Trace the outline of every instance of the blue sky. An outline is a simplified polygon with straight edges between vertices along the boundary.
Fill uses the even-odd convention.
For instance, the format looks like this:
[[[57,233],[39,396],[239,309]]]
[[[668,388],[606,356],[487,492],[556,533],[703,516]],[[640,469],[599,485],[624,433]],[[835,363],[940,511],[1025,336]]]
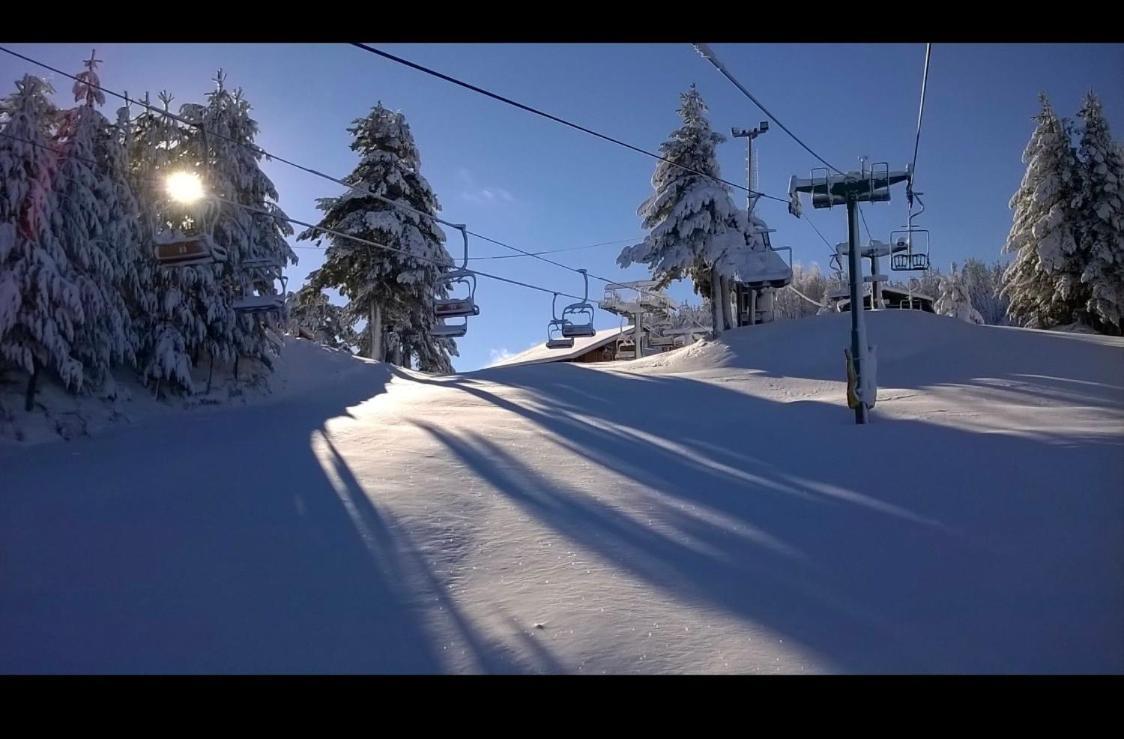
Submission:
[[[446,220],[468,223],[470,229],[531,251],[571,247],[641,236],[637,207],[649,194],[653,160],[343,44],[97,44],[10,44],[11,49],[74,73],[96,46],[104,86],[136,95],[168,89],[180,103],[201,101],[218,66],[224,67],[230,85],[243,87],[262,130],[258,140],[266,150],[339,177],[356,164],[345,128],[378,101],[405,112],[422,155],[422,171],[438,195]],[[916,187],[926,194],[927,211],[921,220],[932,232],[932,260],[941,267],[971,257],[997,259],[1011,222],[1008,202],[1024,173],[1020,157],[1033,126],[1038,91],[1045,91],[1060,114],[1072,116],[1089,87],[1100,95],[1116,139],[1124,135],[1124,45],[934,44]],[[766,117],[688,45],[674,44],[374,44],[383,49],[653,151],[677,124],[678,94],[694,81],[708,103],[713,128],[727,135],[731,126],[753,126]],[[782,121],[835,167],[854,169],[861,154],[902,169],[912,152],[924,50],[923,44],[712,44],[729,69]],[[501,351],[517,352],[544,338],[551,296],[481,278],[477,295],[482,311],[460,343],[459,371],[479,368]],[[776,126],[758,140],[759,189],[783,197],[791,174],[805,176],[817,162]],[[792,246],[796,261],[827,266],[828,249],[810,227],[789,215],[783,204],[762,199],[757,210],[775,230],[773,244]],[[265,164],[290,217],[316,222],[315,200],[341,188],[273,161]],[[581,291],[579,276],[530,258],[475,261],[483,270],[569,292]],[[619,243],[556,255],[557,261],[616,279],[642,279],[644,268],[617,269]],[[882,239],[905,219],[904,191],[898,187],[890,203],[865,206],[872,235]],[[731,139],[718,148],[723,177],[745,182],[745,141]],[[845,237],[845,210],[813,211],[804,212],[832,243]],[[7,55],[0,55],[0,76],[8,92],[19,75],[43,70]],[[322,261],[318,250],[298,247],[299,265],[287,270],[292,288]],[[512,253],[476,240],[473,257]],[[71,83],[46,72],[66,104]],[[688,284],[672,287],[672,295],[696,301]],[[598,328],[618,325],[618,318],[598,313]],[[591,294],[600,296],[603,284],[591,280]],[[105,108],[109,116],[121,103],[110,99]]]

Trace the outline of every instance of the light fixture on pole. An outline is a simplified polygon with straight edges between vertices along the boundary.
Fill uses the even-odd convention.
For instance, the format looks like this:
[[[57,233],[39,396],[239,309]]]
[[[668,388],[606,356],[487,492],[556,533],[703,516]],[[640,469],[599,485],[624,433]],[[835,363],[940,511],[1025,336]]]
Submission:
[[[751,212],[758,196],[753,192],[754,188],[753,167],[753,140],[759,135],[768,131],[769,127],[768,121],[762,121],[759,126],[753,129],[741,129],[734,127],[730,128],[734,138],[747,138],[747,186],[750,191],[747,195],[747,206]]]
[[[755,194],[755,184],[753,174],[753,142],[756,137],[769,130],[769,121],[762,121],[757,128],[749,129],[740,129],[736,127],[731,128],[732,136],[736,138],[747,138],[747,211],[751,218],[755,204],[759,196]],[[736,289],[738,324],[743,325],[741,316],[745,313],[748,318],[748,325],[756,324],[757,302],[758,290],[747,291],[739,285]]]

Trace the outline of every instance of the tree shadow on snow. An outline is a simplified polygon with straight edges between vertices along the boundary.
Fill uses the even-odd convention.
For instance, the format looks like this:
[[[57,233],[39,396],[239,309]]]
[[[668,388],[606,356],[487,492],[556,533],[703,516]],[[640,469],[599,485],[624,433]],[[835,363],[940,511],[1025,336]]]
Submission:
[[[310,440],[322,436],[328,420],[382,392],[391,375],[383,365],[304,397],[265,407],[241,408],[119,430],[65,446],[32,449],[5,463],[0,510],[3,597],[0,601],[0,671],[8,673],[284,673],[330,672],[430,673],[442,670],[443,658],[414,595],[401,587],[402,570],[418,571],[416,557],[395,539],[329,441],[320,458],[310,450]],[[31,489],[47,464],[54,468],[48,479],[65,481],[64,489]]]
[[[557,460],[521,459],[497,440],[505,431],[413,421],[498,492],[544,525],[675,599],[712,606],[791,638],[845,672],[1026,672],[1118,671],[1124,667],[1124,599],[1118,586],[1124,571],[1120,491],[1124,486],[1119,444],[1053,444],[1025,436],[972,432],[914,420],[882,420],[858,428],[844,406],[805,401],[778,403],[681,376],[635,376],[555,363],[481,372],[471,384],[459,378],[423,381],[471,395],[526,420],[555,444]],[[605,483],[579,487],[570,480],[591,478]]]

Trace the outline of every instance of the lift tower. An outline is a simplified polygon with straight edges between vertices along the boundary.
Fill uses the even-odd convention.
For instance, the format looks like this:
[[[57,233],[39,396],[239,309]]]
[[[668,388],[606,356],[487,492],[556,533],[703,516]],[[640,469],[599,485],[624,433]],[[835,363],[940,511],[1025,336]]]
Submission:
[[[849,353],[849,363],[854,373],[855,418],[857,424],[866,424],[869,408],[874,406],[877,389],[875,374],[874,358],[869,356],[865,332],[861,249],[859,245],[858,206],[860,202],[889,202],[891,185],[911,180],[912,172],[909,166],[903,171],[890,171],[887,162],[871,163],[869,170],[863,163],[860,170],[845,173],[831,172],[825,168],[812,169],[810,178],[803,179],[793,176],[790,180],[789,194],[790,198],[789,209],[793,215],[800,215],[799,193],[811,194],[813,208],[830,208],[835,205],[846,205],[848,220],[848,254],[851,324],[851,345]]]

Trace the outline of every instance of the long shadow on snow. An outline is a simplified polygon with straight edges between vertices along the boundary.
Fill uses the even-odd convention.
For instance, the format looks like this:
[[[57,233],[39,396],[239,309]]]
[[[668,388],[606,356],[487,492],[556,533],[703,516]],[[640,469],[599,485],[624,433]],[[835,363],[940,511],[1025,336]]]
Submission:
[[[1124,484],[1118,447],[1086,445],[1059,446],[1010,435],[973,433],[917,421],[886,421],[855,428],[847,409],[814,402],[777,403],[680,376],[632,376],[569,365],[515,367],[502,373],[502,385],[517,388],[518,403],[485,389],[491,384],[481,377],[432,381],[508,410],[541,428],[557,444],[561,464],[574,454],[605,480],[608,492],[593,496],[512,455],[483,435],[417,423],[457,455],[477,475],[543,523],[666,592],[669,598],[701,601],[790,636],[844,671],[914,672],[1117,671],[1124,667],[1124,599],[1116,585],[1124,575],[1119,490]],[[674,535],[640,523],[612,493],[636,484],[647,516],[671,525]],[[1076,467],[1099,473],[1094,489],[1071,489],[1068,480]],[[931,479],[948,481],[935,491]]]
[[[404,527],[399,527],[379,510],[344,458],[325,434],[320,437],[328,452],[330,471],[344,507],[372,556],[373,561],[395,593],[395,600],[413,605],[426,620],[431,642],[442,641],[443,653],[451,646],[455,650],[463,644],[461,659],[455,654],[445,654],[438,672],[453,668],[460,672],[511,673],[527,671],[518,651],[498,639],[490,639],[478,630],[447,590],[446,586],[426,563],[423,554]],[[548,652],[541,650],[533,654],[532,662],[547,666],[548,670],[555,664]]]
[[[338,491],[327,470],[311,451],[310,443],[330,419],[384,390],[390,372],[377,366],[364,370],[360,379],[325,387],[313,397],[132,428],[59,447],[40,447],[5,462],[0,509],[0,590],[0,672],[193,673],[302,672],[434,672],[442,669],[431,634],[421,623],[421,607],[398,580],[402,557],[371,505],[362,510],[363,522],[379,541],[375,548],[360,535],[345,502],[367,500],[336,455],[328,465],[347,487]],[[54,468],[48,479],[65,482],[57,489],[30,489],[47,464]]]

